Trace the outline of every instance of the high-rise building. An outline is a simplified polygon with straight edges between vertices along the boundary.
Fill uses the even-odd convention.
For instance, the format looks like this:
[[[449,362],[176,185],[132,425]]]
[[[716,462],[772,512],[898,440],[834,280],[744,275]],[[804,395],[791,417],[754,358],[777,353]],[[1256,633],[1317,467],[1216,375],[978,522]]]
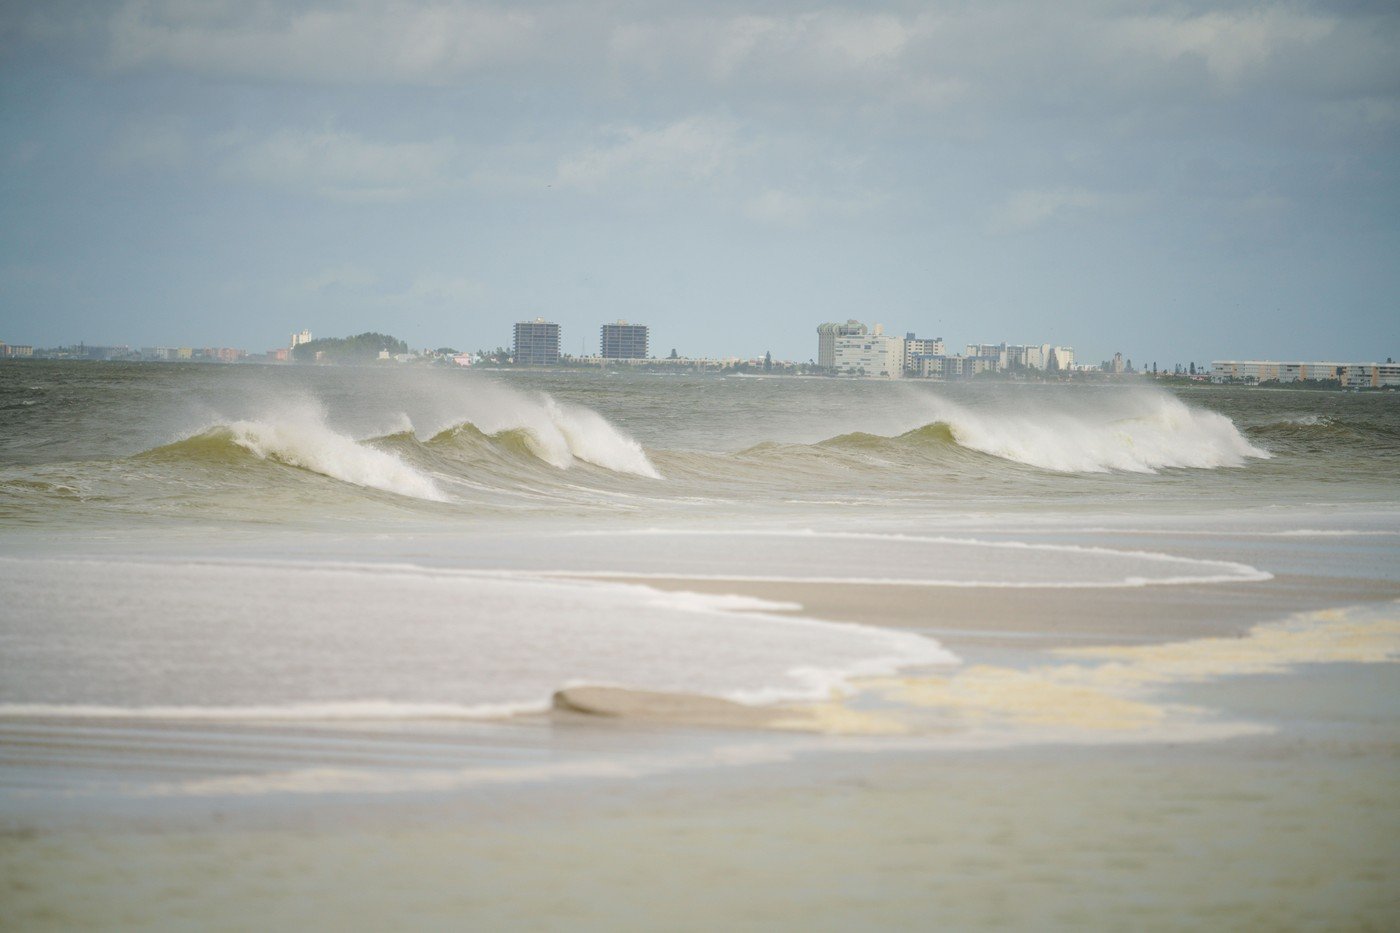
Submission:
[[[990,358],[996,361],[994,369],[999,371],[1007,368],[1010,362],[1011,356],[1007,343],[999,344],[970,344],[965,347],[964,356],[969,357],[975,357]]]
[[[881,326],[877,324],[870,335],[839,335],[834,337],[833,367],[838,373],[899,378],[904,375],[905,353],[905,339],[884,334]]]
[[[817,363],[822,369],[835,369],[835,349],[837,337],[863,336],[868,333],[867,326],[851,318],[845,323],[823,323],[817,329],[819,340]]]
[[[519,322],[514,325],[514,359],[517,364],[529,366],[558,364],[560,356],[560,327],[557,323],[547,322],[541,317],[531,322]]]
[[[904,343],[905,351],[904,369],[908,374],[921,375],[923,359],[927,357],[941,357],[945,355],[946,348],[943,338],[918,338],[911,332],[906,334]]]
[[[605,324],[601,326],[600,356],[605,359],[646,359],[648,355],[649,328],[645,325],[630,324],[620,319],[616,324]]]

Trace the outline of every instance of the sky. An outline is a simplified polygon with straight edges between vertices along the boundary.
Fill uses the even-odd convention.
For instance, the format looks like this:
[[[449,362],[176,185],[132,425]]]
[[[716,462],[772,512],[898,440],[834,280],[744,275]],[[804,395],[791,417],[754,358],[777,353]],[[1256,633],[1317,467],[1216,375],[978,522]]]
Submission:
[[[418,347],[491,348],[510,343],[512,322],[542,316],[561,323],[565,353],[596,353],[600,324],[621,319],[650,325],[653,353],[813,359],[818,323],[852,318],[950,342],[1061,343],[1091,363],[1120,352],[1142,364],[1233,358],[1400,358],[1400,5],[1392,2],[832,2],[263,3],[254,1],[2,3],[0,8],[0,339],[9,343],[234,346],[261,353],[306,327],[319,337],[386,331]]]

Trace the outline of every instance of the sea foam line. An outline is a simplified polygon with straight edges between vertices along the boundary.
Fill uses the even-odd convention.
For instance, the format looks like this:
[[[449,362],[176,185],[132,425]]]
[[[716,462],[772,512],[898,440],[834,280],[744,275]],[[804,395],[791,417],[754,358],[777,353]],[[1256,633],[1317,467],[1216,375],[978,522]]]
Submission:
[[[978,581],[922,581],[903,578],[888,578],[747,576],[604,572],[582,573],[540,572],[550,576],[607,576],[672,579],[750,580],[756,582],[806,582],[895,583],[936,586],[992,586],[1005,588],[1056,586],[1072,587],[1091,586],[1138,586],[1156,583],[1196,583],[1262,581],[1273,579],[1273,574],[1244,563],[1214,559],[1184,557],[1152,551],[1115,549],[1095,546],[1014,541],[990,541],[974,538],[911,535],[898,533],[840,532],[811,530],[774,530],[742,529],[715,531],[696,529],[676,530],[653,528],[618,531],[581,531],[565,533],[571,537],[687,536],[694,537],[777,537],[802,539],[821,538],[922,543],[1138,558],[1155,562],[1212,566],[1230,573],[1215,575],[1196,575],[1138,580],[1132,576],[1120,583],[1029,583],[1021,581],[988,582]]]
[[[1118,589],[1150,586],[1250,582],[1261,582],[1273,579],[1273,574],[1250,568],[1254,575],[1202,575],[1147,578],[1134,576],[1111,581],[1054,581],[1038,582],[989,580],[985,581],[922,579],[914,578],[733,575],[710,574],[603,571],[547,571],[531,572],[538,577],[614,580],[683,580],[694,581],[883,586],[907,586],[953,588],[1024,589]]]

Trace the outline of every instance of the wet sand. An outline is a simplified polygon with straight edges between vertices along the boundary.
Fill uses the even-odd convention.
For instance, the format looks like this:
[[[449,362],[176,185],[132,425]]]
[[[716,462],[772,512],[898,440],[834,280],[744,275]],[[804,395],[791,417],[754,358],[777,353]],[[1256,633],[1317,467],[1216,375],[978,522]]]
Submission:
[[[759,712],[712,700],[593,688],[566,691],[553,713],[512,723],[245,727],[156,723],[6,723],[0,738],[6,776],[0,834],[0,927],[7,929],[341,928],[626,929],[1086,928],[1385,929],[1400,919],[1400,669],[1395,664],[1330,664],[1169,688],[1169,700],[1253,722],[1261,731],[1220,741],[1141,744],[1035,743],[996,748],[943,747],[831,726],[818,708]],[[802,604],[806,615],[927,631],[956,651],[1042,653],[1105,645],[1132,652],[1171,642],[1245,635],[1252,626],[1310,609],[1396,599],[1400,587],[1382,582],[1284,576],[1260,583],[1109,590],[984,590],[644,580],[658,588],[735,593]],[[123,780],[160,793],[124,797]],[[114,783],[104,790],[81,789],[95,773]],[[15,780],[27,755],[30,786]]]
[[[1301,575],[1279,575],[1267,581],[1090,589],[1038,587],[1016,588],[966,588],[930,586],[776,582],[674,578],[625,578],[620,581],[671,591],[738,594],[776,602],[800,604],[800,614],[827,620],[909,629],[929,634],[956,651],[967,646],[1006,646],[1010,640],[1038,649],[1077,645],[1164,641],[1241,634],[1254,625],[1302,612],[1400,599],[1400,582]]]
[[[221,808],[196,824],[0,836],[0,925],[7,929],[477,928],[482,929],[902,929],[1007,927],[1017,929],[1384,929],[1393,927],[1400,904],[1393,882],[1400,868],[1400,800],[1395,743],[1296,736],[1178,747],[1035,749],[953,755],[809,756],[794,765],[723,770],[650,781],[594,781],[513,793],[372,801],[352,797],[277,811],[277,820],[255,819],[238,807]]]

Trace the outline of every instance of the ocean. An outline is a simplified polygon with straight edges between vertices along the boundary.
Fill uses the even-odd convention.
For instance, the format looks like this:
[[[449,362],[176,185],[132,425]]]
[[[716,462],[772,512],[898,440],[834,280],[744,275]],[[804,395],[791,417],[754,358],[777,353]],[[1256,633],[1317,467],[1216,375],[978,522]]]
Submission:
[[[1400,653],[1400,407],[1394,395],[1117,382],[1074,384],[894,381],[610,372],[60,363],[0,365],[0,815],[8,827],[40,832],[127,819],[196,821],[232,805],[274,814],[286,802],[457,800],[488,790],[517,795],[599,781],[651,786],[689,774],[798,774],[818,760],[845,776],[911,759],[960,770],[974,754],[1005,784],[1015,757],[1076,748],[1112,771],[1152,748],[1257,749],[1283,735],[1368,748],[1352,780],[1395,786],[1395,661]],[[1365,690],[1339,713],[1336,685]],[[1321,834],[1337,814],[1320,810],[1310,824]],[[1386,912],[1381,883],[1365,909]],[[1394,848],[1367,857],[1394,865]]]
[[[802,620],[792,607],[736,595],[677,595],[633,585],[646,579],[949,588],[1150,588],[1268,580],[1275,572],[1355,572],[1395,580],[1400,411],[1392,396],[1193,387],[1170,392],[1142,385],[951,384],[620,373],[430,371],[426,369],[38,363],[0,368],[0,517],[8,658],[26,660],[0,684],[0,712],[36,707],[128,710],[179,707],[189,715],[352,713],[368,704],[467,716],[547,709],[554,690],[578,681],[721,696],[745,703],[823,697],[855,676],[955,659],[931,636]],[[125,664],[93,632],[121,630]],[[203,659],[224,661],[212,677]]]

